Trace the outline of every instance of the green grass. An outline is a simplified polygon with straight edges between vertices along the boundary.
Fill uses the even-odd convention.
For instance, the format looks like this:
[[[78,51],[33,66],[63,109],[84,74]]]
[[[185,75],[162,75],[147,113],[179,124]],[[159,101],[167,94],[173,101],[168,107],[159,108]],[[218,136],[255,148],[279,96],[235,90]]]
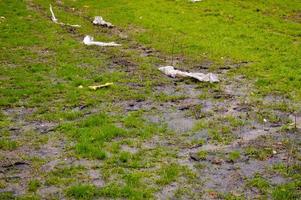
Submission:
[[[0,149],[3,150],[13,150],[17,148],[17,146],[18,146],[16,141],[13,141],[9,139],[0,139]]]
[[[89,16],[101,15],[119,27],[126,29],[140,42],[169,54],[174,53],[196,60],[214,60],[218,65],[230,60],[234,62],[247,61],[251,63],[247,67],[243,67],[240,71],[256,81],[256,85],[260,92],[265,94],[270,93],[276,94],[281,93],[296,99],[300,98],[301,71],[299,67],[300,63],[300,29],[300,24],[293,17],[296,11],[301,8],[301,3],[296,0],[285,2],[280,0],[258,1],[237,1],[233,0],[205,1],[194,5],[185,0],[181,1],[153,1],[149,0],[136,2],[125,0],[111,1],[107,0],[100,2],[93,0],[82,2],[75,2],[68,0],[67,4],[80,10]],[[81,8],[88,5],[88,9]]]
[[[199,151],[197,154],[198,158],[201,160],[206,160],[207,156],[208,156],[208,152],[206,151]]]
[[[265,179],[258,174],[257,174],[250,180],[248,180],[247,186],[249,187],[253,187],[258,189],[261,193],[266,194],[270,186],[270,183]]]
[[[40,181],[38,180],[30,180],[28,184],[28,191],[32,192],[36,192],[41,185]]]
[[[234,162],[239,159],[240,159],[241,155],[240,156],[240,151],[233,151],[229,153],[228,156],[228,160],[232,162]]]
[[[64,0],[60,2],[48,0],[5,0],[0,2],[0,60],[0,127],[1,131],[0,146],[1,160],[9,150],[13,154],[26,148],[38,150],[49,143],[61,144],[65,145],[60,158],[68,161],[48,172],[41,172],[42,165],[48,162],[47,158],[35,162],[33,157],[21,154],[22,159],[30,161],[29,169],[34,168],[36,177],[32,177],[28,183],[28,193],[19,199],[37,199],[42,197],[37,194],[40,188],[54,186],[64,190],[67,198],[82,199],[107,198],[112,199],[155,199],[158,192],[174,182],[183,187],[178,193],[184,197],[196,191],[187,189],[200,187],[202,181],[192,172],[177,163],[179,150],[186,141],[182,141],[184,136],[175,135],[164,123],[152,123],[145,119],[148,108],[143,106],[139,111],[127,111],[128,102],[138,103],[144,101],[159,105],[167,103],[175,104],[190,97],[184,94],[168,94],[155,88],[173,85],[175,80],[168,79],[157,70],[158,65],[170,64],[171,57],[182,57],[184,61],[178,65],[184,70],[199,71],[195,66],[208,61],[213,63],[208,70],[215,71],[224,65],[247,61],[248,64],[231,71],[226,77],[245,75],[256,88],[255,96],[270,94],[288,96],[294,104],[301,98],[300,43],[301,26],[298,22],[298,13],[301,8],[300,2],[294,0],[287,2],[278,0],[258,1],[240,1],[230,0],[204,1],[193,4],[185,0],[170,1],[166,0],[157,0],[131,1],[127,0],[103,1],[90,0],[82,1]],[[223,115],[208,119],[202,118],[212,113],[202,113],[203,106],[198,105],[187,113],[199,119],[192,132],[209,131],[208,143],[230,144],[235,138],[234,132],[248,123],[236,116]],[[264,178],[256,177],[250,181],[250,187],[263,187],[264,191],[277,200],[285,196],[292,198],[298,197],[299,182],[296,167],[290,167],[285,176],[293,179],[294,183],[268,187]],[[86,160],[90,162],[96,162],[98,170],[106,185],[99,188],[93,185],[88,174],[89,167],[68,165],[69,160]],[[38,121],[58,124],[53,133],[41,134],[34,130],[19,133],[9,129],[16,126],[27,129],[26,125]],[[222,84],[197,83],[189,80],[182,83],[196,85],[196,89],[203,93],[198,97],[204,101],[212,101],[211,93],[222,93]],[[97,41],[116,41],[123,44],[120,48],[85,47],[81,42],[85,34],[93,35]],[[282,121],[270,109],[292,112],[291,107],[283,103],[266,106],[267,110],[260,110],[257,118],[265,118],[272,122]],[[273,152],[269,148],[259,149],[251,147],[244,152],[252,159],[267,160]],[[100,15],[117,26],[117,29],[109,30],[93,26],[90,21],[96,15]],[[78,29],[72,29],[55,24],[50,20],[49,3],[51,3],[59,20],[66,23],[83,25]],[[142,57],[139,50],[141,44],[159,51],[158,56]],[[114,86],[94,91],[89,90],[87,86],[114,82]],[[227,158],[232,161],[237,161],[240,157],[239,152],[231,152]],[[12,193],[0,193],[0,199],[16,199]],[[207,143],[202,139],[190,142],[196,146]],[[132,147],[136,150],[131,152],[122,149],[123,144]],[[205,160],[207,153],[200,151],[199,156]],[[126,39],[119,38],[120,33],[128,35]],[[150,108],[152,113],[165,112]],[[8,181],[0,187],[5,187],[12,182]],[[275,172],[288,170],[282,168]],[[16,110],[16,114],[8,113]],[[199,169],[207,167],[199,165]]]
[[[95,194],[95,187],[94,187],[90,185],[86,185],[80,184],[82,185],[77,185],[70,187],[67,191],[67,195],[76,199],[93,199],[93,198]]]
[[[251,157],[254,158],[261,160],[264,160],[270,157],[273,153],[271,148],[265,147],[257,148],[259,147],[257,147],[250,146],[245,148],[245,153],[246,155]]]
[[[180,172],[180,167],[175,164],[170,164],[172,165],[164,166],[163,166],[159,173],[160,175],[160,177],[158,181],[157,179],[157,183],[161,185],[165,185],[169,184],[174,181],[175,181],[178,176],[179,176]]]

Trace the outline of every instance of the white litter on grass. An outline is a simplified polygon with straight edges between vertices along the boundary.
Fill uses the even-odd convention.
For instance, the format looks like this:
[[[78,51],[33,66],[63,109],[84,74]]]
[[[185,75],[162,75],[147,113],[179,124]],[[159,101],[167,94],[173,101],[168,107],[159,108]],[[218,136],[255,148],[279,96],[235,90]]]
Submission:
[[[172,66],[163,66],[165,67],[160,67],[159,70],[163,72],[165,74],[173,78],[178,77],[176,76],[185,77],[190,77],[198,80],[202,82],[211,82],[209,83],[219,82],[218,76],[212,73],[205,74],[203,73],[195,73],[185,72],[178,70],[174,69],[174,67]]]
[[[201,2],[203,0],[189,0],[194,3],[197,2]]]
[[[107,47],[111,46],[113,47],[114,46],[121,46],[121,45],[114,42],[102,42],[94,41],[94,38],[91,36],[87,35],[87,37],[86,35],[83,41],[84,44],[90,46],[90,45],[103,46],[109,46]]]
[[[101,16],[95,16],[94,21],[93,19],[93,24],[96,25],[98,25],[110,28],[114,27],[115,26],[111,24],[113,23],[107,22],[104,20],[103,19]]]
[[[77,28],[82,26],[78,25],[76,25],[66,24],[58,21],[58,19],[56,18],[52,8],[52,6],[50,3],[50,9],[49,7],[52,17],[51,15],[51,19],[54,23],[62,25],[66,26],[65,25]]]

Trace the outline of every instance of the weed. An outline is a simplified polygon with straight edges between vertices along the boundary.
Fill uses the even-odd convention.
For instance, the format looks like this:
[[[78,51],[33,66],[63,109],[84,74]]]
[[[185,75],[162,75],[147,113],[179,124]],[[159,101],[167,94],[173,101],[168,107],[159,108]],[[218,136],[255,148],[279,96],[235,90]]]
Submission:
[[[245,154],[249,156],[260,160],[264,160],[268,158],[273,155],[272,149],[270,148],[261,148],[251,147],[247,147],[245,150]]]
[[[36,192],[37,190],[41,185],[40,181],[38,180],[30,180],[28,184],[28,191],[31,192]]]
[[[198,158],[201,160],[206,160],[208,153],[207,151],[199,151],[197,154]]]
[[[270,186],[269,182],[258,174],[257,174],[250,180],[248,180],[247,185],[247,186],[252,187],[254,187],[258,189],[261,193],[265,194],[267,193],[269,188],[270,188]]]
[[[163,166],[160,170],[159,175],[160,173],[160,179],[157,180],[157,183],[161,185],[166,185],[172,183],[170,182],[174,182],[179,175],[180,173],[180,167],[175,164],[173,164],[171,165]]]
[[[18,146],[16,141],[13,141],[9,139],[0,139],[0,149],[3,150],[11,150],[9,151],[16,149],[17,147]]]
[[[228,156],[228,160],[232,162],[234,162],[238,160],[239,158],[240,160],[240,151],[233,151],[229,153]]]
[[[96,188],[94,186],[90,185],[80,184],[81,185],[77,185],[71,186],[71,187],[67,189],[66,194],[67,192],[67,196],[72,197],[76,199],[87,199],[85,200],[91,199],[95,196],[96,192]]]

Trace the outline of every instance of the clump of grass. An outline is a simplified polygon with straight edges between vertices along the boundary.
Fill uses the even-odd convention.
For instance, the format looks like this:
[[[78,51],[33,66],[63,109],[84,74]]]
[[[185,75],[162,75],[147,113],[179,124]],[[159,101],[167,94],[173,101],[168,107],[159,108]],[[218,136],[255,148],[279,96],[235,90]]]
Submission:
[[[289,200],[293,200],[300,199],[301,197],[301,193],[299,189],[301,185],[301,183],[291,182],[292,183],[283,184],[275,187],[272,191],[271,197],[272,196],[274,200],[285,200],[283,199]]]
[[[92,158],[102,160],[106,158],[107,157],[107,153],[104,150],[103,151],[101,146],[91,145],[91,143],[87,142],[81,142],[77,144],[76,144],[75,148],[76,152],[77,153],[82,156],[87,158],[94,159]]]
[[[99,188],[98,194],[99,196],[106,197],[114,199],[120,198],[133,199],[137,200],[142,199],[151,199],[153,198],[152,191],[145,188],[137,187],[130,185],[122,186],[115,183],[112,183],[100,189]]]
[[[206,151],[201,151],[203,150],[199,151],[197,154],[197,157],[201,160],[206,160],[207,156],[208,156],[208,152]]]
[[[34,180],[30,180],[28,184],[28,191],[31,192],[36,192],[37,190],[41,185],[40,181],[35,179]]]
[[[267,159],[268,158],[273,155],[273,152],[271,148],[261,148],[251,147],[247,147],[245,150],[245,154],[256,159],[263,160]]]
[[[164,166],[160,169],[159,173],[160,177],[157,181],[157,183],[161,185],[165,185],[170,184],[170,183],[175,181],[179,175],[180,173],[180,167],[178,165],[174,164],[170,165]]]
[[[0,139],[0,149],[3,150],[11,150],[9,151],[16,149],[17,147],[17,142],[15,141],[13,141],[9,139]]]
[[[239,151],[233,151],[229,153],[228,158],[229,161],[234,162],[238,160],[239,158],[240,160],[240,156],[241,156]]]
[[[247,186],[252,187],[254,187],[258,189],[261,193],[265,194],[267,193],[269,188],[270,188],[270,186],[269,182],[258,174],[256,174],[252,179],[247,181]]]
[[[16,199],[12,192],[1,192],[0,195],[0,199],[3,200],[12,200]]]
[[[94,186],[85,184],[78,184],[80,185],[75,185],[68,188],[66,193],[67,195],[68,196],[77,199],[83,199],[87,200],[89,199],[93,199],[93,198],[96,194],[96,188]]]
[[[46,185],[68,185],[76,180],[76,178],[84,169],[83,167],[79,166],[73,166],[67,167],[63,166],[63,167],[60,166],[53,170],[54,171],[49,172],[47,178],[45,182]]]
[[[85,120],[75,125],[71,124],[66,125],[61,127],[61,131],[62,130],[68,133],[69,135],[77,140],[77,143],[75,147],[76,152],[81,156],[92,159],[106,159],[106,153],[103,149],[105,141],[106,143],[117,137],[122,137],[128,133],[123,129],[119,128],[113,124],[112,120],[108,116],[101,114],[98,115],[90,116]]]

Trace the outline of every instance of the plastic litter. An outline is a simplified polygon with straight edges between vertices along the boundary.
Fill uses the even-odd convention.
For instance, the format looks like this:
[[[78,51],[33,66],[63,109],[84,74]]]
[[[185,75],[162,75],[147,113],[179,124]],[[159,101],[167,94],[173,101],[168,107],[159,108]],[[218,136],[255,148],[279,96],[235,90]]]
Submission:
[[[82,27],[80,25],[76,25],[66,24],[58,21],[58,19],[56,18],[52,8],[52,6],[50,3],[50,9],[49,7],[52,17],[51,15],[51,19],[54,23],[59,24],[65,26],[65,25],[67,26],[76,27],[74,28]]]
[[[203,0],[189,0],[194,3],[197,2],[201,2]]]
[[[93,45],[100,46],[121,46],[121,45],[114,42],[102,42],[94,41],[94,38],[91,36],[87,35],[87,37],[86,35],[83,41],[84,44],[89,46]]]
[[[95,16],[94,20],[93,21],[94,26],[95,25],[99,25],[105,27],[111,28],[115,26],[111,24],[113,23],[107,22],[104,20],[103,19],[101,16]]]
[[[113,85],[113,83],[104,83],[106,84],[91,86],[89,86],[89,89],[94,90],[95,90],[106,87]]]
[[[203,73],[195,73],[185,72],[178,70],[177,70],[172,66],[163,66],[165,67],[160,67],[159,70],[163,72],[165,74],[173,78],[178,77],[176,76],[183,77],[190,77],[198,80],[202,82],[211,82],[209,83],[219,82],[218,76],[212,73],[205,74]]]

